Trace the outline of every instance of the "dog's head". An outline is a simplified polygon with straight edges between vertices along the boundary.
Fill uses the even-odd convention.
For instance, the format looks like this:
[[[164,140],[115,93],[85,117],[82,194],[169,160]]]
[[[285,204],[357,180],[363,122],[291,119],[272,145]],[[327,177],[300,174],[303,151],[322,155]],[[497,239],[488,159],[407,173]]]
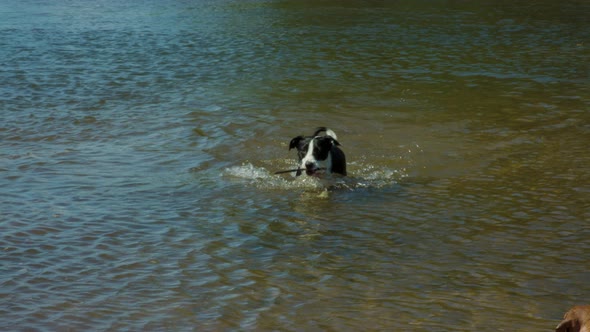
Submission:
[[[304,169],[307,175],[315,175],[320,171],[324,171],[331,172],[332,164],[331,152],[333,148],[341,144],[336,139],[336,134],[331,130],[324,127],[321,127],[316,130],[312,136],[298,136],[292,139],[289,145],[289,150],[294,148],[297,149],[300,165],[296,175],[299,176]],[[326,134],[322,136],[318,136],[321,132],[325,132]]]

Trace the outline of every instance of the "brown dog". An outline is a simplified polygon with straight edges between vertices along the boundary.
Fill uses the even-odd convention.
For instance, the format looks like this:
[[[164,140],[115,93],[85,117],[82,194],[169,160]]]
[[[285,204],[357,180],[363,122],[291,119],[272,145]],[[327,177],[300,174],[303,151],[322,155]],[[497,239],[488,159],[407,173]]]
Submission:
[[[556,332],[590,332],[590,305],[578,305],[580,306],[575,306],[565,313],[563,321],[556,327]]]

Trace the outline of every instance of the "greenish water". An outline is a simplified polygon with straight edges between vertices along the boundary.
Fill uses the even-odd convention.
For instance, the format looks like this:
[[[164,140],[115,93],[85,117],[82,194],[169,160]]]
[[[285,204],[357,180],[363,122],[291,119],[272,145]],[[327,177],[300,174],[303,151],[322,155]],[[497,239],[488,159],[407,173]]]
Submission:
[[[1,330],[219,330],[344,331],[372,330],[449,331],[532,331],[553,329],[570,306],[587,302],[590,252],[590,113],[590,7],[586,2],[328,1],[42,1],[27,0],[0,5],[0,301]],[[287,148],[291,137],[310,134],[316,126],[328,126],[336,132],[348,159],[349,176],[328,192],[317,180],[272,174],[295,165],[295,153]]]

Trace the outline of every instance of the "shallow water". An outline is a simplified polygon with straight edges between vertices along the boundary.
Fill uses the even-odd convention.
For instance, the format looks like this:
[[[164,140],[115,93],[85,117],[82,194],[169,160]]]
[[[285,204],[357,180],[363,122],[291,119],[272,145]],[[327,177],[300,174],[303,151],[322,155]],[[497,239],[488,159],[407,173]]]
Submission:
[[[590,66],[588,4],[580,1],[520,3],[301,1],[70,1],[48,2],[30,0],[0,5],[0,212],[1,249],[0,322],[1,330],[310,330],[515,331],[552,330],[570,305],[589,302],[590,218]],[[312,178],[273,174],[295,166],[295,153],[287,149],[291,137],[311,134],[316,126],[328,126],[336,132],[348,159],[349,176],[327,184]]]

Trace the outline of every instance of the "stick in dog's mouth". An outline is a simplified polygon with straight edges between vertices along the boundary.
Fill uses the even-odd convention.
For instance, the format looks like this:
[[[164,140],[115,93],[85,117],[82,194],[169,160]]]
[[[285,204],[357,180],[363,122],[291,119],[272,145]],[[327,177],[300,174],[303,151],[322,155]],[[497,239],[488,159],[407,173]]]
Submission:
[[[297,168],[299,169],[294,169],[288,170],[278,171],[273,174],[282,174],[287,173],[300,171],[304,171],[306,169]]]
[[[283,174],[285,173],[298,172],[300,171],[303,172],[307,170],[304,168],[297,168],[299,169],[294,169],[279,171],[278,171],[273,174]],[[323,168],[318,168],[313,171],[318,171],[327,169],[325,168],[321,167]]]

